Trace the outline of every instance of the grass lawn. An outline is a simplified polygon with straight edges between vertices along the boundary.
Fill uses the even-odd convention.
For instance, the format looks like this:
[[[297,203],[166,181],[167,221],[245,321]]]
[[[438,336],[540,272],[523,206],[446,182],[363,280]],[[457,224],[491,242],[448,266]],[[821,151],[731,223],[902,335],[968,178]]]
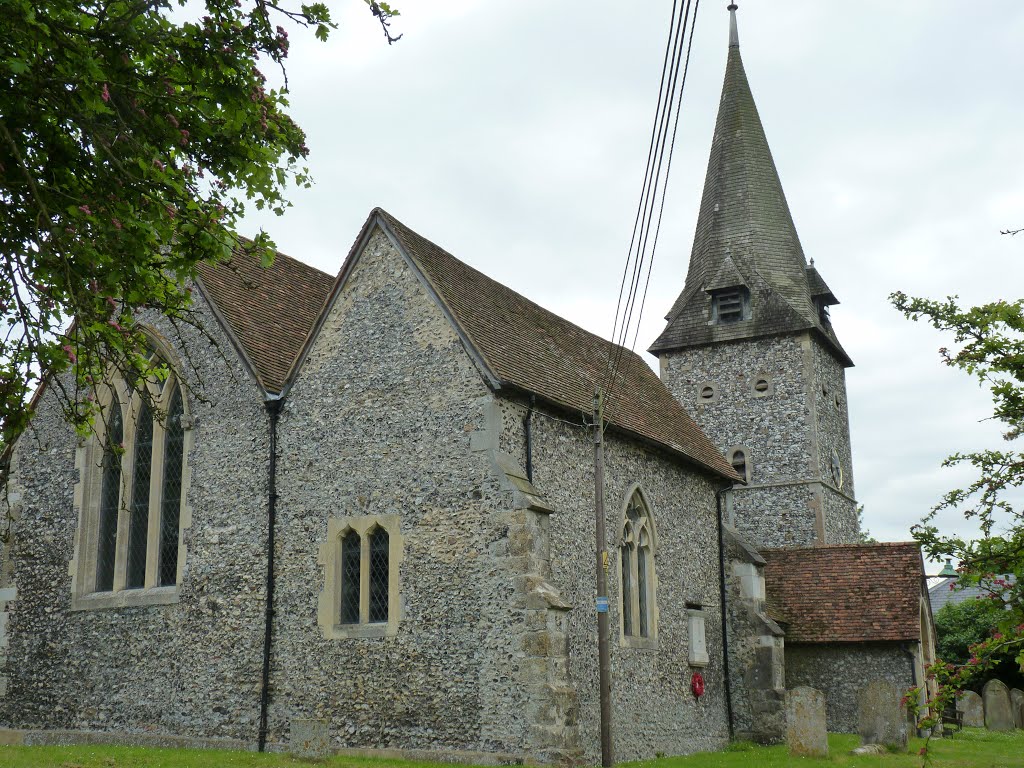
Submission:
[[[330,768],[450,768],[452,764],[446,764],[346,757],[336,757],[320,763],[293,759],[285,755],[218,751],[131,748],[127,747],[0,747],[0,766],[14,768],[277,768],[285,766],[308,768],[315,765]],[[708,753],[623,764],[632,768],[781,768],[787,766],[841,766],[845,768],[910,768],[922,765],[917,753],[924,741],[913,739],[907,754],[852,756],[848,753],[859,743],[856,736],[830,735],[831,758],[819,760],[790,758],[785,746],[761,747],[739,744],[722,753]],[[930,766],[938,768],[1024,768],[1024,731],[993,733],[980,729],[966,729],[962,734],[932,741]]]

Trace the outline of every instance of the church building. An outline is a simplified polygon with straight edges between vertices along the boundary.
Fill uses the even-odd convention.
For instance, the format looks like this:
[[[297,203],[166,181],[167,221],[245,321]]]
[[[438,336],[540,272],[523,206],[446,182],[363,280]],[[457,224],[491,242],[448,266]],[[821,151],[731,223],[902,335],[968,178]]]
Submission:
[[[844,373],[851,364],[828,319],[836,298],[802,251],[740,59],[733,5],[725,82],[685,286],[651,350],[660,360],[660,377],[641,357],[575,326],[477,271],[381,209],[372,210],[335,277],[281,254],[267,270],[241,253],[227,263],[203,266],[193,294],[201,329],[176,330],[164,317],[143,313],[153,350],[172,372],[142,395],[116,377],[96,389],[102,412],[93,435],[83,440],[63,421],[54,386],[37,391],[32,424],[7,457],[6,533],[0,544],[0,743],[108,742],[285,750],[312,727],[336,751],[494,763],[596,763],[600,756],[595,559],[606,568],[611,635],[612,733],[618,762],[722,748],[732,737],[774,742],[785,736],[785,689],[810,684],[826,692],[830,730],[855,730],[857,683],[882,676],[905,688],[918,683],[934,653],[920,552],[913,544],[866,545],[859,541]],[[597,384],[604,384],[605,557],[595,558],[593,406]]]

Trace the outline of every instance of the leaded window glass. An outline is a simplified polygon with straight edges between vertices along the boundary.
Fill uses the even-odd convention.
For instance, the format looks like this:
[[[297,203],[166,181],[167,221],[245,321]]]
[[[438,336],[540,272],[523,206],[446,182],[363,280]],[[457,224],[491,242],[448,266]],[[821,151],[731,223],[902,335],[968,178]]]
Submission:
[[[632,596],[633,592],[632,585],[632,543],[627,539],[621,547],[622,573],[622,612],[623,630],[626,635],[632,635]],[[627,523],[627,530],[630,524]]]
[[[168,413],[165,431],[161,504],[158,585],[163,586],[175,585],[177,577],[178,548],[180,511],[182,500],[182,477],[184,458],[184,429],[183,424],[184,410],[180,388],[175,388]]]
[[[639,490],[632,494],[627,505],[620,547],[622,594],[622,633],[624,638],[648,638],[654,635],[653,609],[654,605],[654,572],[653,527],[650,514]]]
[[[649,543],[646,531],[642,531],[637,552],[637,571],[638,581],[637,585],[638,605],[639,633],[640,637],[648,637],[649,633],[648,610],[647,600],[648,596],[648,577]]]
[[[121,480],[121,451],[123,439],[123,419],[120,404],[115,396],[110,404],[101,467],[101,486],[98,513],[96,591],[104,592],[113,590],[113,584],[116,554],[116,542]]]
[[[361,540],[359,534],[354,531],[350,531],[342,538],[341,549],[341,591],[340,620],[342,624],[352,624],[359,623],[360,615]]]
[[[369,610],[368,621],[373,622],[386,622],[388,618],[389,578],[389,536],[386,530],[379,527],[370,532],[369,543],[370,554],[369,573]]]
[[[181,512],[186,491],[188,430],[186,391],[173,369],[167,368],[163,378],[155,376],[145,381],[118,382],[111,386],[109,404],[104,408],[104,433],[87,447],[88,468],[82,479],[84,488],[81,535],[73,605],[103,607],[112,603],[100,594],[176,586],[182,552],[179,546],[182,525]],[[152,596],[139,594],[117,604],[132,604],[135,600],[172,602],[177,597],[173,592]]]
[[[153,418],[147,404],[143,401],[139,409],[134,446],[134,455],[132,485],[132,502],[130,512],[126,578],[125,589],[143,588],[145,584],[148,549],[149,516],[150,506],[150,482],[152,470],[153,435]]]

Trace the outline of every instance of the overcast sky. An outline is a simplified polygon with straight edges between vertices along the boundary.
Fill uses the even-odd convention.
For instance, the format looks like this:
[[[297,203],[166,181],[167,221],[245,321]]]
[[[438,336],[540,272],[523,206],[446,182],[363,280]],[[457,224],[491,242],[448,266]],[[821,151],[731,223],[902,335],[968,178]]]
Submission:
[[[857,498],[866,506],[866,527],[880,540],[900,540],[945,491],[970,477],[938,467],[947,454],[1001,443],[987,393],[965,376],[940,365],[937,349],[951,340],[894,312],[886,298],[893,290],[931,297],[959,294],[966,303],[1021,296],[1024,236],[1000,236],[1000,229],[1024,227],[1024,164],[1020,147],[1024,115],[1024,3],[989,0],[864,0],[841,3],[800,0],[740,0],[738,16],[742,57],[804,249],[842,303],[831,312],[837,334],[857,365],[847,372]],[[562,2],[526,0],[397,0],[399,43],[389,47],[362,1],[331,4],[342,26],[325,46],[294,30],[289,68],[293,115],[308,133],[315,188],[293,193],[294,208],[282,219],[250,219],[248,227],[266,226],[282,251],[334,274],[368,213],[377,204],[469,264],[593,332],[609,336],[643,173],[671,6],[670,0]],[[645,349],[662,329],[664,316],[683,285],[726,61],[729,23],[725,0],[703,0],[700,9],[664,221],[638,346]]]

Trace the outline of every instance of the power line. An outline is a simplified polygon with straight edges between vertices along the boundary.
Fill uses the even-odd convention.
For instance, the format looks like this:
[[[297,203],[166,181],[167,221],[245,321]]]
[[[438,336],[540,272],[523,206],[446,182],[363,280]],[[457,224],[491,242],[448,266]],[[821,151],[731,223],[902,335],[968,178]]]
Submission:
[[[607,394],[613,386],[632,330],[633,339],[630,348],[635,347],[648,289],[660,228],[691,51],[699,0],[687,0],[681,5],[674,0],[662,71],[655,117],[652,127],[646,167],[614,318],[612,340],[617,346],[609,363],[602,388]],[[656,223],[655,218],[655,202],[658,201]]]

